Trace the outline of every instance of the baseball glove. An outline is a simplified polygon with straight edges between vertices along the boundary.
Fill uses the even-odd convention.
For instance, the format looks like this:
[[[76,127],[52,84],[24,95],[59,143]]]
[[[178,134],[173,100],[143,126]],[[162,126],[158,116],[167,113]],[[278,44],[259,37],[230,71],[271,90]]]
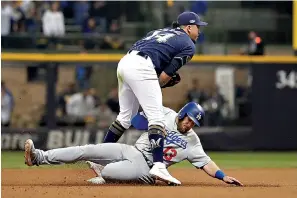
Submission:
[[[171,87],[177,84],[181,81],[181,78],[179,74],[177,73],[173,76],[172,77],[169,81],[168,83],[163,86],[162,87],[162,88]]]

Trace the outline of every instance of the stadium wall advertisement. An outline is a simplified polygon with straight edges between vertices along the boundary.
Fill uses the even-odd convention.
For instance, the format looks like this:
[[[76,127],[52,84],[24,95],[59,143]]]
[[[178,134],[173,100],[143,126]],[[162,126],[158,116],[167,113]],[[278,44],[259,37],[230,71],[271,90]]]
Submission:
[[[107,129],[101,128],[93,128],[89,129],[83,128],[67,128],[51,130],[42,128],[38,129],[18,129],[2,128],[1,139],[2,150],[23,150],[25,140],[29,138],[33,140],[35,143],[36,148],[44,149],[45,150],[65,147],[92,144],[102,143],[104,137]],[[247,140],[251,135],[252,131],[250,127],[235,127],[230,128],[216,127],[203,127],[199,129],[195,129],[203,145],[206,150],[248,150],[252,149],[250,144]],[[134,145],[139,136],[145,131],[140,131],[133,129],[131,129],[125,132],[125,133],[119,141],[119,143]]]

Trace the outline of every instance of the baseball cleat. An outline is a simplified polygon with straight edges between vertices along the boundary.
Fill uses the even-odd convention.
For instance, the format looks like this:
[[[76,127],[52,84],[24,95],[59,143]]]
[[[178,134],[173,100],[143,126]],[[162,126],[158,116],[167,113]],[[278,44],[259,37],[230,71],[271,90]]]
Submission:
[[[92,169],[96,176],[102,177],[101,176],[101,172],[103,169],[105,167],[99,164],[97,164],[95,163],[90,161],[86,161],[86,162],[90,169]]]
[[[106,182],[102,177],[96,177],[92,178],[86,181],[89,183],[98,185],[103,184],[107,183]]]
[[[165,182],[170,185],[180,185],[181,183],[181,182],[170,175],[166,168],[166,166],[165,164],[160,162],[156,162],[149,172],[150,175],[154,178],[161,181]]]
[[[88,183],[100,185],[100,184],[104,184],[107,182],[102,178],[101,173],[102,169],[103,171],[104,166],[95,163],[90,161],[86,161],[86,162],[90,169],[95,173],[96,177],[90,179],[86,181],[88,182]]]
[[[31,139],[27,139],[29,140],[26,140],[24,148],[25,150],[25,156],[24,154],[25,160],[25,164],[29,165],[27,166],[31,166],[36,165],[33,162],[36,157],[34,153],[35,150],[33,141]]]

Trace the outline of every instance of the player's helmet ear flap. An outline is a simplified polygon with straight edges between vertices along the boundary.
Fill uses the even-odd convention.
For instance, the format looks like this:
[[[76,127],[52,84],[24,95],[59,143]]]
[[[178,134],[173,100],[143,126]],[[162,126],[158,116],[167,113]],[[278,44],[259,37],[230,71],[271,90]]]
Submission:
[[[191,103],[188,103],[179,111],[178,116],[179,119],[183,119],[186,116],[188,116],[196,125],[200,127],[203,123],[203,118],[204,120],[205,113],[202,107],[198,104],[194,102],[189,102]]]

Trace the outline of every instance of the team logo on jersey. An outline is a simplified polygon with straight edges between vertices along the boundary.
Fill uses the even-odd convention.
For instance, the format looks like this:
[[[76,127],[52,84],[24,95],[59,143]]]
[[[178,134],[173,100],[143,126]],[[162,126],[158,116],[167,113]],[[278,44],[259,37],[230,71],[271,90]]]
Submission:
[[[166,142],[164,143],[168,145],[170,144],[174,144],[184,149],[186,149],[187,145],[188,142],[180,137],[178,133],[174,131],[170,131],[166,130],[167,131],[167,135],[165,140]]]
[[[160,137],[158,140],[151,139],[150,142],[152,150],[153,149],[158,148],[156,147],[160,147],[160,143],[161,139]]]

